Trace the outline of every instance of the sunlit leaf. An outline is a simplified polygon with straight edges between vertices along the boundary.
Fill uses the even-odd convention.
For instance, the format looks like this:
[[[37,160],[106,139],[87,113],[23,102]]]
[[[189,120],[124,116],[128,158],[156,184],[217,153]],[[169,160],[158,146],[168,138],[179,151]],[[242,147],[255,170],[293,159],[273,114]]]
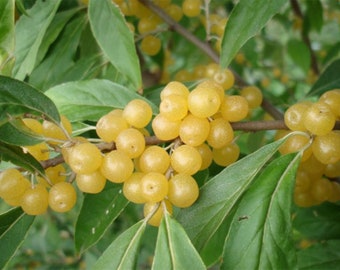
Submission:
[[[152,267],[153,270],[170,270],[193,269],[197,270],[202,269],[206,269],[204,264],[198,253],[192,244],[189,238],[181,225],[167,213],[166,213],[160,225],[158,234],[154,259]]]
[[[272,16],[279,12],[281,8],[287,1],[283,0],[270,1],[264,0],[240,0],[234,8],[228,19],[228,20],[222,41],[221,57],[220,62],[221,66],[225,68],[229,66],[230,63],[238,51],[245,43],[245,42],[258,33]]]
[[[141,238],[145,230],[146,223],[143,219],[135,224],[127,230],[118,236],[112,243],[105,251],[92,268],[94,270],[111,270],[113,269],[118,270],[135,269],[135,265],[138,254],[138,250]]]
[[[266,145],[255,152],[246,156],[242,159],[226,168],[220,173],[214,177],[200,189],[200,196],[196,203],[191,207],[181,210],[177,218],[183,226],[197,249],[200,252],[218,229],[222,222],[228,215],[253,180],[257,174],[266,163],[275,153],[285,140],[285,138]]]
[[[14,255],[17,250],[25,239],[25,237],[33,222],[35,217],[24,214],[21,208],[14,208],[5,213],[0,216],[0,254],[1,252],[0,261],[0,268],[3,269]]]
[[[118,6],[114,5],[111,0],[104,0],[100,1],[94,0],[89,0],[89,18],[93,34],[104,53],[115,68],[124,76],[126,76],[133,85],[135,92],[142,87],[140,67],[138,57],[136,52],[133,34],[128,27],[124,18]]]
[[[61,0],[47,1],[38,0],[30,10],[27,10],[27,15],[23,14],[17,23],[15,31],[16,31],[16,39],[15,56],[16,60],[14,68],[14,72],[15,78],[22,80],[31,73],[35,65],[38,52],[40,46],[47,29],[53,18],[57,10]]]
[[[225,243],[223,261],[221,269],[296,269],[296,256],[292,238],[291,209],[292,197],[295,180],[296,171],[298,167],[300,159],[300,155],[290,154],[278,158],[271,162],[257,178],[255,182],[244,195],[237,209]]]
[[[97,242],[103,235],[108,228],[124,209],[127,206],[128,202],[121,192],[121,186],[112,183],[108,181],[104,190],[98,194],[86,194],[77,221],[75,235],[75,244],[78,252],[83,252]]]
[[[96,121],[103,115],[116,108],[123,109],[127,103],[133,99],[143,99],[149,103],[156,114],[158,108],[146,99],[136,93],[129,90],[123,86],[107,80],[94,79],[85,81],[71,82],[59,85],[49,89],[46,93],[56,104],[61,114],[65,115],[73,121],[80,121],[89,120]]]

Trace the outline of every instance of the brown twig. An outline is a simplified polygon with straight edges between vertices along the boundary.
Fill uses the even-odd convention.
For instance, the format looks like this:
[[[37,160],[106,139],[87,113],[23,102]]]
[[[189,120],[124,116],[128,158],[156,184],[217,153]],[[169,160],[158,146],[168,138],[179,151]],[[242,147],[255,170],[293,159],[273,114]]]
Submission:
[[[301,37],[306,46],[307,46],[310,53],[311,65],[311,67],[314,73],[317,75],[320,73],[319,68],[317,63],[317,59],[315,54],[312,48],[310,39],[307,32],[302,29],[301,32]],[[304,18],[304,16],[298,3],[297,0],[290,0],[290,3],[293,11],[295,15],[299,18],[303,20]]]

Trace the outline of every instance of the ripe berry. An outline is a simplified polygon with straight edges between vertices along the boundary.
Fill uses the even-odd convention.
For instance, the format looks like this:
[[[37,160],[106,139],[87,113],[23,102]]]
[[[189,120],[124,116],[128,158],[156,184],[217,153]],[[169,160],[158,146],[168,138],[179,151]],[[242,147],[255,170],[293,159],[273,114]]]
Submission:
[[[181,121],[171,121],[167,118],[161,114],[159,114],[153,119],[152,124],[152,128],[157,138],[165,141],[172,140],[179,136],[179,132]]]
[[[239,157],[240,151],[239,146],[235,143],[231,143],[221,148],[215,149],[217,148],[213,148],[212,153],[214,162],[219,165],[225,167],[235,162],[236,162]]]
[[[307,108],[303,116],[303,122],[305,126],[306,129],[310,132],[315,135],[325,135],[329,133],[333,128],[335,124],[336,119],[330,108],[326,103],[320,102],[316,102]]]
[[[178,95],[187,98],[189,94],[189,90],[183,83],[176,81],[171,81],[164,87],[160,94],[160,96],[161,100],[162,100],[167,97],[173,95]]]
[[[134,169],[134,164],[132,160],[123,152],[118,150],[113,150],[104,156],[102,164],[100,170],[104,177],[108,180],[114,183],[121,183],[128,179],[132,174]]]
[[[327,104],[330,108],[332,112],[336,117],[340,117],[340,89],[333,89],[335,90],[328,91],[322,94],[320,98],[319,97],[319,101]]]
[[[234,132],[229,122],[226,120],[222,118],[217,118],[210,122],[210,131],[208,136],[207,141],[210,146],[214,148],[220,148],[225,146],[229,144],[234,138]]]
[[[315,180],[314,180],[310,189],[310,193],[314,199],[317,203],[321,203],[327,200],[331,192],[332,185],[331,185],[329,180],[323,177]]]
[[[119,133],[124,130],[128,128],[128,124],[126,120],[121,116],[115,115],[118,113],[108,113],[100,118],[97,123],[96,126],[96,131],[98,135],[102,140],[106,142],[110,142],[115,141],[116,138]]]
[[[242,96],[237,95],[233,95],[231,96],[225,96],[221,104],[221,106],[220,110],[223,118],[230,122],[235,122],[240,121],[247,117],[249,110],[249,108],[247,100]]]
[[[138,204],[145,203],[146,201],[142,194],[141,181],[142,177],[146,174],[144,173],[139,172],[135,172],[124,182],[123,187],[123,193],[126,198],[127,199],[132,202]]]
[[[129,124],[137,128],[142,128],[146,126],[150,121],[152,117],[152,110],[150,106],[146,101],[139,99],[134,99],[127,104],[123,111],[123,116],[128,123]]]
[[[199,15],[200,14],[201,4],[201,0],[184,0],[183,4],[182,5],[182,9],[184,14],[188,17],[195,17]]]
[[[204,118],[209,117],[215,114],[219,109],[221,102],[219,94],[213,89],[209,87],[204,87],[199,85],[192,91],[191,91],[188,97],[188,107],[190,112],[194,115],[198,117]]]
[[[210,125],[208,119],[204,118],[197,117],[191,114],[189,114],[183,119],[179,129],[179,135],[182,141],[186,144],[192,146],[197,146],[202,144],[207,138],[209,134],[210,129]]]
[[[77,196],[76,193],[75,189],[71,183],[65,182],[61,182],[52,186],[49,192],[49,205],[51,209],[57,212],[66,212],[72,209],[75,205]]]
[[[192,176],[184,174],[176,174],[176,175],[172,177],[169,181],[168,199],[173,205],[181,208],[185,208],[190,206],[197,200],[199,193],[199,188],[195,180]]]
[[[21,174],[19,170],[12,168],[11,169],[7,169],[1,172],[0,175],[0,195],[3,199],[7,199],[9,200],[17,198],[22,196],[30,184],[28,180]]]
[[[142,154],[139,159],[139,166],[142,172],[152,172],[165,173],[169,167],[170,163],[170,157],[169,155],[164,148],[155,145],[147,148],[145,150]]]
[[[263,98],[262,92],[261,91],[258,87],[254,86],[247,86],[242,89],[240,93],[248,102],[249,108],[251,109],[259,107],[261,105]]]
[[[26,126],[30,129],[35,133],[39,134],[43,134],[43,129],[42,125],[38,120],[31,118],[23,118],[22,121],[24,122],[25,126]]]
[[[101,192],[104,188],[106,183],[106,179],[98,170],[94,172],[89,174],[77,174],[76,179],[75,178],[78,187],[82,192],[94,194]]]
[[[182,119],[187,115],[188,111],[188,107],[187,100],[185,97],[178,95],[170,95],[163,99],[160,104],[159,109],[161,114],[162,114],[166,117],[171,121],[177,121]]]
[[[312,145],[313,153],[317,160],[324,164],[331,164],[337,162],[340,158],[340,134],[337,132],[333,131],[323,136],[316,136]]]
[[[153,211],[154,213],[150,219],[148,220],[148,224],[152,225],[153,226],[158,227],[160,224],[164,214],[164,210],[162,204],[156,203],[145,203],[143,211],[144,217],[148,217]],[[164,200],[165,205],[167,212],[169,212],[171,215],[173,211],[172,205],[168,200]]]
[[[228,90],[233,87],[235,80],[235,79],[234,75],[230,69],[219,69],[218,71],[214,73],[213,77],[212,77],[215,82],[222,86],[224,90]]]
[[[45,171],[46,178],[53,184],[57,184],[56,183],[65,181],[66,177],[66,171],[64,166],[62,165],[64,164],[58,164],[58,165],[51,167],[47,168]],[[46,187],[50,187],[50,185],[43,177],[39,177],[38,175],[37,179],[39,183],[40,184]]]
[[[159,173],[155,172],[149,172],[144,175],[141,179],[141,194],[147,202],[158,202],[164,199],[168,192],[168,181],[164,174]]]
[[[301,160],[304,161],[308,159],[311,156],[312,152],[312,147],[307,147],[310,143],[310,138],[306,136],[299,134],[292,134],[294,135],[290,135],[290,136],[279,149],[279,152],[284,155],[285,154],[297,152],[303,150],[304,150],[303,155]]]
[[[202,170],[206,169],[211,165],[213,158],[212,150],[210,148],[206,143],[204,143],[200,145],[195,147],[197,149],[201,156],[202,160],[202,162],[200,170]]]
[[[196,173],[201,167],[202,161],[200,154],[197,149],[191,146],[187,145],[182,145],[173,150],[173,151],[171,155],[171,165],[173,169],[179,173],[183,173],[185,174],[192,175]]]
[[[119,133],[115,141],[117,150],[120,150],[124,152],[131,158],[135,158],[141,155],[143,152],[145,148],[145,139],[142,133],[138,130],[133,128],[129,128]]]
[[[304,114],[306,110],[310,107],[312,103],[308,102],[302,102],[293,105],[287,109],[284,115],[284,121],[287,127],[291,130],[306,131],[306,129],[304,123]]]
[[[21,201],[21,206],[24,212],[29,215],[38,215],[43,214],[47,211],[49,203],[48,198],[49,198],[49,194],[45,187],[42,185],[38,184],[33,187],[28,188],[23,195]]]
[[[146,54],[152,56],[156,55],[161,49],[162,43],[161,45],[161,40],[157,37],[152,35],[148,35],[142,39],[141,44],[141,50]]]
[[[28,152],[30,154],[36,159],[40,161],[49,159],[50,151],[47,144],[44,142],[42,142],[37,144],[23,147],[24,152]]]
[[[87,174],[92,173],[99,169],[101,165],[102,161],[102,156],[100,151],[94,144],[88,143],[81,143],[72,147],[68,157],[68,163],[72,170],[76,173],[83,174]]]
[[[58,125],[52,122],[45,120],[42,125],[43,129],[43,134],[45,137],[65,141],[69,138],[68,137],[65,133],[71,134],[72,132],[72,126],[70,122],[65,116],[61,115],[61,123]],[[48,142],[52,144],[57,144],[57,142],[52,140]],[[62,125],[63,129],[61,127]]]

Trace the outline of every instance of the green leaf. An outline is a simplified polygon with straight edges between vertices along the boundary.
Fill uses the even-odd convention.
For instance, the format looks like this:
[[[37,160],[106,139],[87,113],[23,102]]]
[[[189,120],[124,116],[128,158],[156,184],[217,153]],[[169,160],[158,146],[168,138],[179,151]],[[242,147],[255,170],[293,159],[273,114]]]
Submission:
[[[101,0],[103,1],[89,0],[89,18],[92,31],[95,38],[106,56],[112,64],[122,75],[126,76],[133,85],[135,92],[142,87],[142,83],[140,70],[140,66],[134,43],[133,33],[129,29],[123,16],[118,6],[114,5],[111,0]]]
[[[51,1],[46,1],[38,0],[30,10],[27,10],[27,15],[22,15],[17,23],[15,31],[16,31],[16,41],[15,56],[16,60],[13,72],[16,78],[22,80],[31,73],[35,65],[39,48],[46,31],[54,16],[57,10],[61,0]]]
[[[15,4],[14,0],[7,1],[0,1],[0,75],[9,75],[10,77],[14,62],[15,34],[14,14]]]
[[[137,223],[124,232],[114,240],[110,246],[109,246],[91,269],[96,270],[110,270],[114,269],[116,270],[135,269],[135,265],[138,254],[138,250],[141,238],[145,230],[146,223],[143,219]]]
[[[193,206],[180,211],[177,219],[187,231],[189,236],[198,250],[200,252],[218,229],[222,222],[228,215],[260,170],[284,142],[285,138],[266,145],[255,152],[246,156],[242,159],[226,168],[212,179],[200,189],[200,196]]]
[[[103,235],[108,228],[124,209],[127,206],[128,202],[122,193],[122,187],[107,181],[107,184],[104,190],[98,194],[87,194],[85,195],[81,210],[78,217],[75,230],[75,242],[76,250],[81,253],[83,252],[97,242]]]
[[[13,79],[8,77],[0,76],[0,126],[9,121],[8,115],[15,116],[25,113],[31,113],[39,115],[45,115],[49,119],[55,122],[60,122],[59,112],[53,102],[47,97],[42,93],[31,86],[21,81]]]
[[[340,66],[340,59],[337,59],[328,66],[322,73],[316,82],[311,89],[308,95],[311,96],[320,95],[328,90],[337,89],[335,88],[340,88],[340,78],[339,74]]]
[[[313,30],[315,30],[319,32],[321,31],[323,24],[323,7],[320,1],[318,0],[314,0],[312,1],[308,1],[306,2],[307,6],[306,15],[307,19],[304,21],[307,21],[310,29]]]
[[[181,225],[166,212],[164,217],[159,228],[157,239],[155,254],[153,262],[152,269],[157,270],[170,270],[193,269],[197,270],[202,269],[202,270],[206,269],[206,268],[201,258],[191,242],[185,231]]]
[[[44,170],[40,163],[32,156],[31,155],[27,153],[27,154],[24,153],[21,147],[10,145],[4,144],[0,142],[0,161],[9,161],[14,164],[31,172],[35,172],[37,171],[41,173],[42,174],[44,174]]]
[[[66,115],[71,121],[80,121],[89,120],[96,121],[103,115],[115,108],[123,109],[127,103],[133,99],[143,99],[149,103],[156,114],[158,112],[158,108],[147,100],[138,94],[129,90],[123,86],[112,82],[108,80],[95,79],[91,80],[65,83],[54,87],[48,90],[45,94],[53,100],[57,106],[61,114]]]
[[[307,74],[308,70],[309,70],[311,61],[310,58],[310,53],[308,48],[303,41],[302,41],[294,39],[288,41],[287,48],[288,53],[290,57],[293,61],[298,66]]]
[[[300,270],[317,270],[334,269],[338,269],[340,264],[340,252],[339,248],[340,244],[340,240],[331,240],[319,243],[317,243],[306,249],[300,250],[298,253],[298,265]]]
[[[293,190],[295,179],[296,171],[298,167],[301,155],[292,154],[281,156],[270,163],[256,180],[243,197],[237,209],[225,243],[223,261],[221,269],[296,269],[296,256],[292,238],[291,213],[291,207]]]
[[[260,31],[271,17],[279,11],[283,4],[287,2],[286,0],[266,1],[268,0],[240,0],[233,10],[230,16],[223,36],[221,54],[221,66],[225,68],[229,66],[230,63],[238,51],[245,43],[248,40]]]
[[[324,203],[324,204],[317,206],[305,208],[298,208],[295,214],[296,214],[293,223],[294,228],[305,237],[315,240],[321,240],[340,239],[340,206],[335,204],[329,203]]]
[[[24,214],[21,208],[14,208],[5,213],[0,216],[0,268],[3,269],[14,255],[16,251],[22,243],[25,237],[33,222],[35,217]]]
[[[77,52],[78,47],[82,32],[86,24],[87,19],[85,14],[81,14],[70,21],[66,26],[64,30],[58,39],[58,41],[53,48],[49,54],[34,70],[29,78],[29,82],[39,88],[45,91],[49,88],[57,84],[64,82],[64,77],[67,72],[74,64],[74,59]]]

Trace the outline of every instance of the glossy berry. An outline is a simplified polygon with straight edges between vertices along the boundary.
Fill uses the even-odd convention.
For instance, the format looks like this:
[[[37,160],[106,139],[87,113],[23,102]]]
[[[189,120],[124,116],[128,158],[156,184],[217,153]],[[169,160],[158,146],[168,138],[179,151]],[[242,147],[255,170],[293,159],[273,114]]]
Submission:
[[[202,160],[201,168],[199,169],[202,170],[206,169],[211,165],[213,158],[213,156],[211,148],[205,143],[204,143],[200,145],[195,147],[197,149],[201,156]]]
[[[190,206],[197,200],[199,193],[199,188],[195,180],[192,176],[184,174],[176,174],[176,175],[170,178],[169,183],[168,198],[171,203],[175,206],[182,208],[185,208]]]
[[[159,226],[164,215],[164,210],[162,204],[163,203],[145,203],[143,211],[144,217],[147,217],[153,213],[155,213],[149,218],[148,223],[149,224],[153,226],[158,227]],[[168,213],[172,214],[173,210],[172,204],[167,200],[164,200],[165,206]]]
[[[179,136],[179,132],[181,121],[171,121],[167,118],[161,114],[157,114],[159,115],[156,115],[152,122],[152,128],[156,137],[161,140],[168,141],[168,140],[172,140]]]
[[[101,173],[110,181],[116,183],[122,183],[132,175],[134,168],[134,164],[132,160],[123,152],[118,150],[113,150],[104,156],[102,165],[100,169]]]
[[[183,173],[185,174],[192,175],[194,174],[201,168],[202,160],[201,156],[197,149],[191,146],[187,145],[182,145],[173,150],[173,151],[171,155],[171,165],[174,170],[179,173]]]
[[[168,181],[164,174],[159,173],[155,172],[149,172],[144,175],[141,180],[141,193],[144,198],[147,202],[158,202],[164,199],[168,192]]]
[[[127,200],[137,204],[145,203],[146,201],[142,194],[141,180],[145,173],[137,172],[135,172],[124,182],[123,187],[123,193]]]
[[[207,141],[210,146],[214,148],[220,148],[225,146],[232,142],[234,138],[234,132],[232,128],[232,127],[228,121],[222,118],[217,118],[210,122],[210,131],[208,136]]]
[[[35,133],[39,134],[43,134],[43,129],[42,125],[38,120],[31,118],[23,118],[22,120],[26,126],[30,129]]]
[[[121,116],[115,115],[118,113],[108,113],[100,118],[97,123],[96,126],[96,131],[98,135],[102,140],[106,142],[110,142],[115,141],[116,138],[120,132],[128,128],[129,127],[127,121]]]
[[[160,104],[159,109],[161,114],[162,114],[171,121],[177,121],[182,119],[187,115],[188,111],[187,97],[186,99],[185,97],[178,95],[170,95],[163,99]]]
[[[77,197],[75,189],[71,183],[65,182],[60,182],[51,187],[50,191],[49,192],[49,205],[51,209],[57,212],[61,212],[61,213],[69,211],[73,208],[76,202]]]
[[[305,125],[304,122],[304,114],[306,110],[310,107],[312,103],[306,102],[302,102],[293,105],[287,109],[284,115],[284,121],[287,127],[291,130],[296,131],[294,130],[301,131],[306,131]]]
[[[206,118],[202,118],[195,116],[191,114],[188,114],[182,121],[180,125],[179,131],[179,135],[182,141],[186,144],[192,146],[197,146],[202,144],[207,138],[209,134],[210,129],[210,125],[208,120]]]
[[[336,163],[339,159],[340,161],[340,133],[336,132],[337,131],[333,131],[323,136],[316,136],[312,145],[313,153],[317,160],[324,164],[329,164]]]
[[[42,142],[37,144],[23,147],[24,152],[28,152],[30,154],[36,159],[40,161],[46,160],[49,159],[50,153],[50,151],[48,145],[44,142]]]
[[[46,177],[52,185],[58,183],[58,182],[62,182],[66,180],[66,171],[64,166],[62,165],[64,164],[58,164],[58,165],[50,167],[45,170],[45,175]],[[45,178],[37,176],[38,183],[46,187],[50,187],[50,185],[46,180]]]
[[[329,133],[333,128],[335,124],[336,119],[330,108],[326,103],[321,102],[317,102],[308,107],[304,114],[303,118],[303,122],[305,126],[306,129],[310,132],[315,135],[325,135]]]
[[[17,198],[22,196],[30,184],[28,180],[21,174],[19,170],[12,168],[4,170],[0,174],[0,195],[3,199],[7,199],[9,200]]]
[[[336,117],[340,117],[340,89],[333,89],[335,90],[328,91],[322,94],[318,101],[320,101],[327,104],[330,108],[332,112]]]
[[[123,111],[123,117],[125,118],[129,125],[133,126],[137,128],[142,128],[146,126],[150,121],[152,117],[152,110],[150,106],[146,101],[139,99],[135,99],[131,101],[125,106],[125,107]]]
[[[239,146],[235,143],[231,143],[221,148],[215,149],[217,148],[213,148],[212,153],[214,162],[219,165],[225,167],[235,162],[236,162],[239,157],[240,151]]]
[[[183,14],[184,14],[188,17],[196,17],[200,14],[201,4],[201,0],[184,0],[183,4],[182,5]]]
[[[68,163],[72,170],[76,173],[83,174],[87,174],[92,173],[99,169],[102,163],[102,155],[100,151],[94,144],[88,143],[80,143],[72,147],[68,157]]]
[[[190,112],[195,116],[203,118],[209,117],[213,115],[218,111],[220,107],[221,101],[219,94],[213,89],[209,87],[203,86],[198,85],[193,91],[191,91],[188,97],[188,107]]]
[[[76,179],[76,183],[80,191],[87,193],[95,194],[101,192],[104,188],[106,183],[106,179],[98,170],[94,172],[89,174],[77,174]]]
[[[140,157],[139,160],[139,167],[141,171],[146,173],[148,172],[152,172],[165,173],[169,167],[170,163],[170,157],[169,155],[164,148],[154,145],[155,146],[151,146],[147,147]]]
[[[52,122],[46,120],[42,122],[43,131],[43,135],[48,138],[52,138],[58,140],[64,141],[68,140],[68,138],[67,134],[71,135],[72,131],[72,126],[70,122],[66,117],[62,115],[61,117],[61,121],[58,125]],[[51,140],[52,141],[48,141],[52,144],[57,144],[58,142],[59,141],[55,141]]]
[[[235,79],[234,75],[230,69],[220,69],[215,72],[213,76],[214,77],[212,77],[215,82],[222,86],[224,90],[228,90],[233,87],[235,80]]]
[[[145,148],[145,139],[142,133],[138,130],[133,128],[129,128],[129,129],[124,130],[118,134],[118,135],[115,142],[116,144],[116,148],[124,152],[131,158],[135,158],[141,155],[143,152]]]
[[[249,108],[247,100],[242,96],[237,95],[233,95],[231,96],[225,96],[221,104],[221,106],[220,111],[223,118],[230,122],[237,122],[242,120],[247,117],[249,110]]]
[[[189,94],[189,90],[183,83],[176,81],[171,81],[163,88],[160,94],[160,96],[161,100],[162,100],[167,97],[173,95],[177,95],[182,96],[185,98],[187,98]]]
[[[310,193],[316,202],[321,203],[327,200],[331,192],[331,191],[332,186],[329,180],[323,177],[315,180],[314,180],[310,189]]]
[[[303,155],[301,160],[304,161],[308,159],[311,156],[312,152],[312,147],[309,147],[310,143],[310,138],[307,136],[299,134],[291,134],[284,143],[279,149],[279,152],[284,155],[285,154],[292,153],[300,151],[303,151]]]
[[[43,214],[47,211],[49,204],[49,194],[45,187],[42,185],[37,184],[33,187],[28,188],[23,195],[21,201],[21,207],[26,214],[31,215],[39,215]]]

